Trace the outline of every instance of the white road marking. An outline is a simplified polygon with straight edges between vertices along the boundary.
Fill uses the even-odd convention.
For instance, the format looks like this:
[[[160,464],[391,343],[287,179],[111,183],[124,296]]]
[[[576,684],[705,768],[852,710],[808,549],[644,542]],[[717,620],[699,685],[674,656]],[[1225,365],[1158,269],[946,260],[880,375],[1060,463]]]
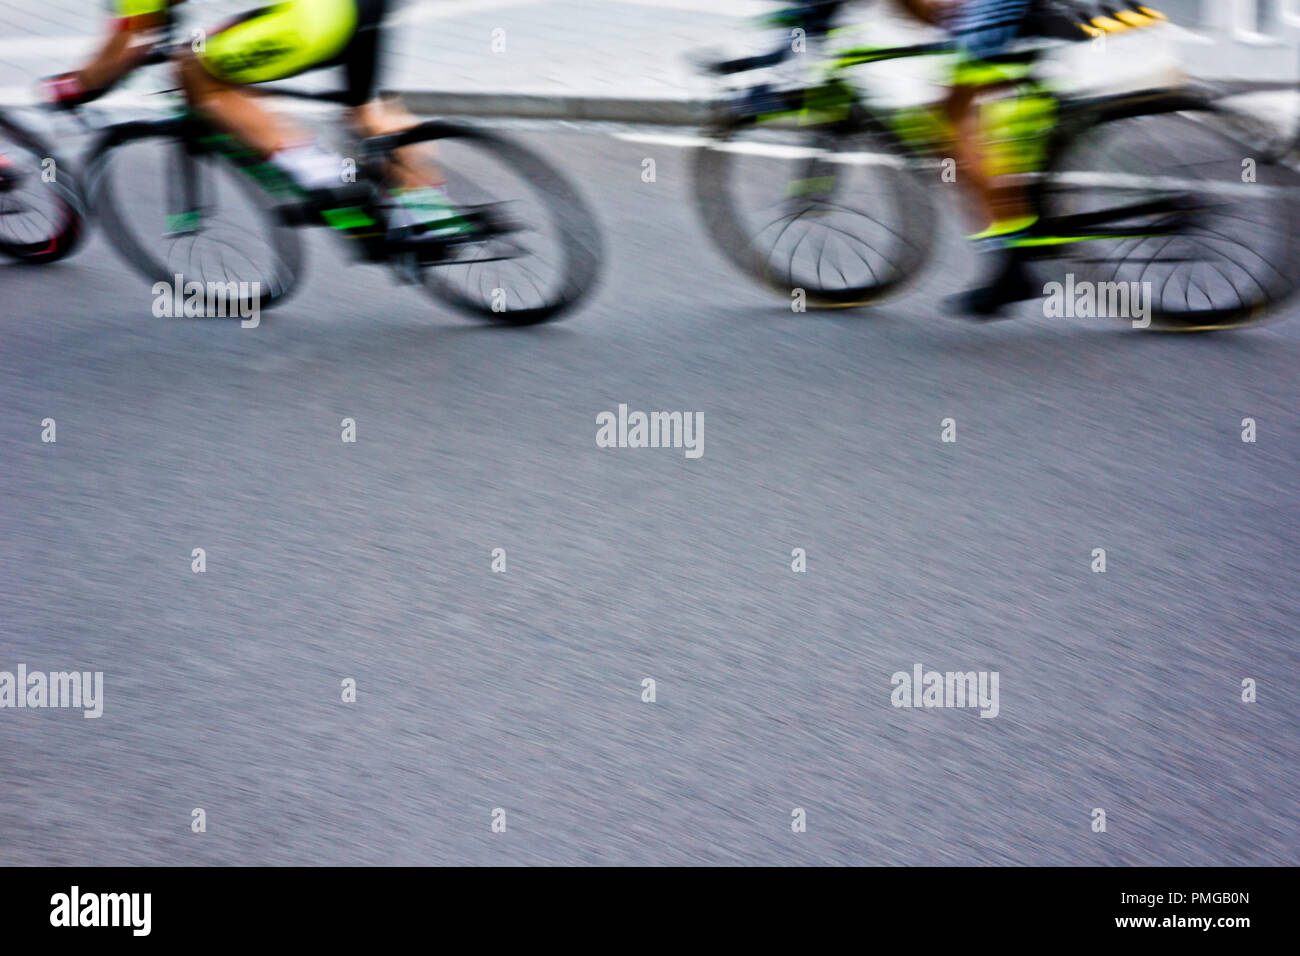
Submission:
[[[746,141],[721,142],[707,137],[673,134],[616,132],[611,135],[625,141],[681,148],[692,148],[710,146],[718,151],[780,159],[797,159],[820,158],[831,163],[845,165],[885,165],[899,167],[908,166],[908,161],[902,157],[887,153],[861,152],[838,152],[812,147],[788,144]]]
[[[887,153],[860,152],[836,153],[817,148],[789,144],[750,142],[722,142],[703,136],[658,133],[616,132],[611,135],[625,141],[680,148],[712,147],[718,151],[780,159],[820,158],[828,162],[842,165],[907,167],[910,162],[902,157]],[[1203,195],[1235,196],[1259,198],[1265,195],[1294,195],[1300,187],[1271,186],[1266,184],[1240,182],[1233,179],[1220,180],[1079,171],[1057,175],[1054,179],[1058,183],[1080,187],[1156,191],[1180,191]]]
[[[1206,195],[1260,198],[1266,195],[1279,195],[1296,194],[1300,187],[1271,186],[1266,184],[1242,182],[1234,179],[1219,180],[1188,178],[1172,176],[1150,176],[1079,171],[1059,174],[1052,179],[1058,183],[1089,188],[1106,188],[1138,191],[1143,190],[1170,192],[1185,192],[1200,196]]]

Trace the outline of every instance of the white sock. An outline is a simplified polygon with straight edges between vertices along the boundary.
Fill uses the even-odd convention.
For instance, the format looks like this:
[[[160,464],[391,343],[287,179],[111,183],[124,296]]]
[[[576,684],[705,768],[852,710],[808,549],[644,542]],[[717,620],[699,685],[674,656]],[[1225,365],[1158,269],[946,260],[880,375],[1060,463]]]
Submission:
[[[269,161],[291,178],[300,187],[308,191],[338,187],[344,183],[343,158],[338,154],[322,148],[314,142],[308,144],[280,149],[271,157]]]

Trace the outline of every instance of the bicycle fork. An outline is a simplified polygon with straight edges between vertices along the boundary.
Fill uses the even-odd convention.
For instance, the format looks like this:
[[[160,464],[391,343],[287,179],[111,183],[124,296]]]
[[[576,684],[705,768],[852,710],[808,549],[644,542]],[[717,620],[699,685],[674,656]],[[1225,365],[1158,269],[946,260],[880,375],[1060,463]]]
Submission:
[[[171,238],[197,234],[200,230],[202,223],[201,187],[198,166],[198,145],[190,136],[182,136],[175,146],[176,153],[175,162],[167,164],[167,168],[173,171],[165,184],[166,207],[164,236]]]

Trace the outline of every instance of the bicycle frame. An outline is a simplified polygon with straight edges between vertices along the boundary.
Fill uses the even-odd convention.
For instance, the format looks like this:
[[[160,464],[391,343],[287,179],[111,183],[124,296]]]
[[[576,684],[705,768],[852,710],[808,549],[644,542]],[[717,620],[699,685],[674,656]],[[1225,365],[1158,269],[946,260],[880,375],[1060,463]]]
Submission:
[[[953,54],[953,43],[943,42],[894,47],[852,47],[830,51],[814,85],[778,91],[763,83],[727,102],[720,126],[731,129],[746,125],[821,127],[833,135],[865,134],[898,153],[918,169],[932,168],[942,160],[955,135],[940,104],[881,109],[862,96],[845,74],[852,68],[902,59]],[[1033,53],[1008,64],[1007,71],[988,86],[1013,90],[1013,94],[982,103],[986,129],[994,150],[990,165],[993,175],[1015,174],[1039,181],[1045,173],[1051,145],[1065,117],[1108,99],[1104,97],[1070,101],[1032,74]],[[1154,237],[1174,231],[1190,208],[1183,196],[1144,201],[1070,217],[1040,220],[1017,245],[1026,256],[1048,256],[1068,245],[1091,240]],[[718,64],[715,71],[729,73],[771,66],[789,56],[783,49],[768,55]],[[1174,217],[1161,226],[1115,226],[1122,220],[1159,215]]]
[[[853,47],[830,50],[815,84],[794,90],[774,91],[766,84],[757,85],[729,103],[725,124],[792,122],[798,126],[847,124],[877,133],[890,130],[895,143],[916,159],[929,159],[941,153],[954,136],[941,106],[932,104],[882,109],[864,100],[846,74],[856,67],[898,60],[951,55],[956,48],[949,41],[894,47]],[[1030,119],[1021,108],[1029,104],[1036,135],[1044,138],[1052,132],[1059,97],[1044,83],[1023,70],[988,85],[1016,86],[1016,96],[1010,100],[1011,109],[997,109],[990,130],[1020,140],[1027,135],[1024,125]],[[789,56],[783,49],[773,53],[718,65],[721,72],[742,72],[772,66]]]
[[[172,116],[110,125],[102,130],[97,150],[144,127],[174,140],[181,153],[177,166],[180,178],[178,195],[168,198],[176,205],[165,215],[168,235],[183,235],[201,229],[203,206],[195,159],[210,154],[227,161],[268,197],[279,220],[290,226],[323,225],[342,235],[364,260],[377,263],[413,256],[419,265],[434,265],[451,259],[454,246],[510,231],[509,225],[486,210],[469,210],[460,217],[478,227],[472,234],[431,239],[421,236],[418,229],[390,230],[380,209],[384,191],[381,158],[400,143],[400,133],[362,139],[358,141],[355,174],[351,180],[341,180],[341,188],[326,201],[308,194],[272,164],[231,135],[217,129],[188,107],[183,107]],[[278,94],[319,101],[333,101],[338,94],[277,90]]]

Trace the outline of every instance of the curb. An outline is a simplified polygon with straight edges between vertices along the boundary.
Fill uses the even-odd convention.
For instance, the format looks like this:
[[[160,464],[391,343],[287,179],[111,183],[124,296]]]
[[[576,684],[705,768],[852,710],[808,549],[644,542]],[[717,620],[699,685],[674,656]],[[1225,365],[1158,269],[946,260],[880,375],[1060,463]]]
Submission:
[[[524,119],[529,120],[607,122],[681,126],[700,126],[708,123],[713,116],[713,102],[705,99],[684,99],[512,93],[472,93],[423,90],[385,90],[380,95],[398,97],[410,112],[421,115]],[[94,104],[96,109],[156,109],[156,98],[113,93]],[[42,105],[29,88],[0,88],[0,108],[43,109]],[[296,90],[277,100],[278,108],[289,111],[336,110],[339,106],[327,100],[316,101],[300,99],[301,91]],[[278,92],[274,85],[260,88],[271,98]]]
[[[383,91],[398,96],[413,113],[435,115],[464,115],[484,117],[542,120],[591,121],[684,126],[697,126],[708,122],[712,114],[712,102],[699,99],[683,99],[499,93],[468,93],[420,90],[416,91]]]
[[[512,93],[473,93],[426,90],[383,90],[384,95],[397,96],[412,113],[428,116],[455,116],[565,122],[598,122],[687,127],[708,126],[716,117],[717,100]],[[1217,82],[1204,83],[1226,97],[1241,97],[1253,100],[1263,94],[1281,95],[1292,103],[1300,90],[1294,82],[1237,81]],[[0,108],[37,108],[38,104],[28,90],[0,90]],[[107,97],[98,108],[146,109],[154,105],[152,98]],[[1265,104],[1261,99],[1258,119],[1294,121],[1288,112],[1278,116],[1282,100]],[[280,107],[289,111],[310,109],[304,101],[295,98],[278,100]],[[338,107],[324,102],[313,104],[316,110],[333,110]],[[267,85],[265,92],[273,96],[276,88]]]
[[[716,116],[716,100],[533,94],[440,92],[429,90],[407,91],[384,90],[384,94],[396,96],[415,114],[580,122],[600,122],[697,127],[709,124]],[[1262,94],[1282,95],[1290,99],[1300,92],[1295,82],[1255,81],[1199,82],[1227,98],[1244,97],[1254,98]],[[1278,120],[1274,109],[1268,109],[1256,118]]]

